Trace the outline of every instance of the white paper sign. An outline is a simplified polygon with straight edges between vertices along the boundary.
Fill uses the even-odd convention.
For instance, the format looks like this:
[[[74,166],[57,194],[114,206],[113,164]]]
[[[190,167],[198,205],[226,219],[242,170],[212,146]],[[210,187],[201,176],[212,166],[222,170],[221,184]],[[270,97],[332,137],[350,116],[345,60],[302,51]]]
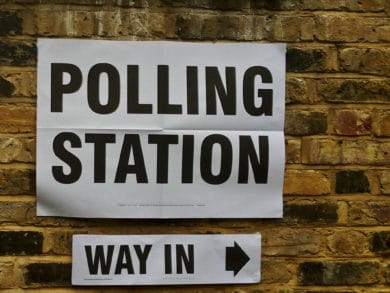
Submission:
[[[38,45],[37,186],[37,214],[43,216],[129,218],[276,218],[282,216],[282,197],[284,166],[284,140],[285,46],[278,44],[211,44],[167,42],[96,41],[48,39],[39,39]]]
[[[72,273],[72,285],[154,285],[187,284],[260,283],[260,272],[261,238],[260,234],[244,234],[236,235],[229,235],[112,235],[108,236],[94,235],[73,235]]]

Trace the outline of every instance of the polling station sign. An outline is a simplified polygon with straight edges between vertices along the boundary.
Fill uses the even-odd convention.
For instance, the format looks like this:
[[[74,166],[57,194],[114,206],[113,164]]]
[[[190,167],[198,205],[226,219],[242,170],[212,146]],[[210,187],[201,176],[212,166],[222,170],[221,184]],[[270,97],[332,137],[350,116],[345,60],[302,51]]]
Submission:
[[[38,39],[37,164],[37,215],[44,216],[118,218],[277,218],[282,216],[282,197],[284,164],[285,44],[156,42],[55,39]]]

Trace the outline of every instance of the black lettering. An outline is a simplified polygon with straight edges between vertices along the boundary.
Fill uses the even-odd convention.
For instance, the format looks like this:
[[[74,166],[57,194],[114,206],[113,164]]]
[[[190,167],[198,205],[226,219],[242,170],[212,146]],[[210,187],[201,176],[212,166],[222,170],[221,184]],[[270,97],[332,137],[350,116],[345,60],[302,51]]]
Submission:
[[[82,74],[80,69],[75,65],[67,63],[52,63],[51,66],[51,112],[63,112],[63,94],[75,92],[81,87],[82,81]],[[63,73],[67,73],[70,75],[70,79],[69,83],[65,84],[63,82]]]
[[[152,113],[152,104],[139,104],[139,65],[128,65],[127,68],[127,113],[131,113],[150,114]]]
[[[259,136],[258,141],[259,157],[257,152],[250,136],[239,136],[239,162],[238,183],[248,183],[249,164],[248,161],[250,161],[254,177],[256,183],[267,183],[268,179],[269,157],[269,147],[268,136]]]
[[[95,248],[95,254],[93,257],[92,252],[92,247],[90,246],[85,246],[85,250],[86,254],[89,271],[90,275],[94,275],[98,274],[99,264],[103,275],[105,275],[109,274],[111,265],[114,248],[114,245],[108,245],[107,250],[107,256],[105,256],[104,249],[103,245],[97,245]]]
[[[226,67],[225,71],[226,81],[226,89],[224,86],[218,71],[218,67],[206,67],[206,96],[207,108],[206,112],[210,115],[217,115],[216,98],[216,94],[217,92],[223,111],[225,115],[236,115],[236,86],[235,67]]]
[[[125,134],[118,165],[115,179],[115,183],[125,183],[126,181],[127,174],[136,174],[137,183],[148,183],[148,181],[142,150],[139,135],[137,134]],[[129,165],[129,160],[131,151],[133,151],[134,165]]]
[[[134,274],[134,270],[131,257],[130,250],[128,245],[120,245],[119,249],[117,262],[115,272],[116,275],[122,274],[121,273],[123,269],[127,269],[127,273],[130,274]]]
[[[244,75],[243,82],[243,98],[244,106],[246,110],[250,115],[257,116],[263,115],[268,116],[272,116],[273,98],[273,93],[272,89],[258,89],[257,97],[261,99],[261,106],[256,108],[255,101],[255,95],[254,97],[255,86],[254,82],[256,76],[260,76],[262,80],[262,83],[272,83],[272,75],[270,71],[266,67],[260,66],[254,66],[247,69]]]
[[[190,114],[199,114],[199,108],[198,103],[199,105],[198,97],[199,99],[198,86],[198,68],[193,66],[188,66],[186,71],[187,77],[187,113]]]
[[[57,182],[64,184],[70,184],[76,182],[80,178],[82,171],[82,165],[80,160],[73,154],[67,150],[64,146],[65,142],[69,141],[72,148],[81,148],[81,141],[79,137],[75,133],[69,132],[63,132],[56,135],[53,142],[53,150],[55,155],[60,159],[66,163],[70,168],[69,174],[64,174],[64,166],[52,166],[52,172],[53,176]]]
[[[165,274],[172,274],[172,254],[171,245],[167,244],[165,245],[164,246],[164,250],[165,268]]]
[[[178,144],[178,135],[161,135],[155,134],[157,135],[149,135],[148,140],[149,144],[157,144],[157,178],[156,183],[168,183],[168,173],[169,151],[169,144]]]
[[[158,65],[157,71],[158,70],[157,76],[158,78],[157,82],[158,100],[158,114],[182,114],[182,107],[181,105],[173,104],[169,104],[169,69],[168,65]]]
[[[100,63],[93,66],[90,70],[88,76],[88,94],[87,92],[89,106],[95,113],[102,114],[109,114],[115,111],[119,105],[120,97],[120,76],[118,71],[113,65],[106,63]],[[100,90],[99,92],[100,77],[102,73],[106,73],[108,80],[108,99],[107,104],[104,105],[100,103]]]
[[[182,159],[182,183],[193,183],[193,174],[194,152],[194,135],[183,135]]]
[[[183,245],[177,243],[176,248],[176,259],[177,273],[182,275],[183,271],[183,263],[188,274],[193,274],[194,272],[194,245],[190,243],[187,247],[188,251],[188,255],[186,252]]]
[[[139,272],[140,270],[140,274],[146,274],[146,262],[152,247],[152,245],[145,245],[143,252],[140,245],[134,245],[134,248],[138,257],[140,266]]]
[[[232,167],[232,147],[231,143],[229,139],[223,135],[218,134],[214,134],[206,137],[203,142],[201,148],[201,154],[200,163],[201,175],[204,181],[210,184],[221,184],[225,182],[230,176]],[[212,161],[213,148],[215,144],[219,144],[221,148],[221,165],[220,169],[219,174],[215,175],[212,174]]]
[[[115,134],[110,134],[96,133],[94,134],[86,134],[85,139],[86,143],[94,143],[94,183],[105,183],[106,181],[105,174],[106,176],[106,143],[115,143]]]

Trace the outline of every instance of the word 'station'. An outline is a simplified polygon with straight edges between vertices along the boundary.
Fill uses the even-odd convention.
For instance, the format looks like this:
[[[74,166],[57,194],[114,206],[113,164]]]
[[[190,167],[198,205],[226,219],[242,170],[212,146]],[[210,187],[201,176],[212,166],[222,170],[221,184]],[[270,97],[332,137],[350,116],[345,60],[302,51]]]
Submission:
[[[37,214],[43,216],[129,218],[180,218],[281,217],[284,164],[284,111],[285,45],[235,44],[204,44],[169,42],[131,42],[40,39],[38,43],[38,111],[37,134]]]
[[[118,235],[103,236],[99,235],[73,235],[72,285],[120,285],[199,284],[238,283],[256,283],[260,281],[260,271],[261,239],[260,234],[245,234],[237,235],[232,234],[228,235]]]

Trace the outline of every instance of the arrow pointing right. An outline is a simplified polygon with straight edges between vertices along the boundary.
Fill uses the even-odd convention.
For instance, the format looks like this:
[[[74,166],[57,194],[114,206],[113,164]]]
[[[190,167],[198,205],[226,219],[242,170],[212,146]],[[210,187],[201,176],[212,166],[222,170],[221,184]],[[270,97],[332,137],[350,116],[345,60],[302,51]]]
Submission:
[[[238,272],[242,269],[249,260],[250,259],[248,256],[236,242],[234,242],[234,246],[232,247],[226,247],[226,259],[225,257],[226,265],[226,271],[232,271],[234,272],[234,276],[236,276]]]

